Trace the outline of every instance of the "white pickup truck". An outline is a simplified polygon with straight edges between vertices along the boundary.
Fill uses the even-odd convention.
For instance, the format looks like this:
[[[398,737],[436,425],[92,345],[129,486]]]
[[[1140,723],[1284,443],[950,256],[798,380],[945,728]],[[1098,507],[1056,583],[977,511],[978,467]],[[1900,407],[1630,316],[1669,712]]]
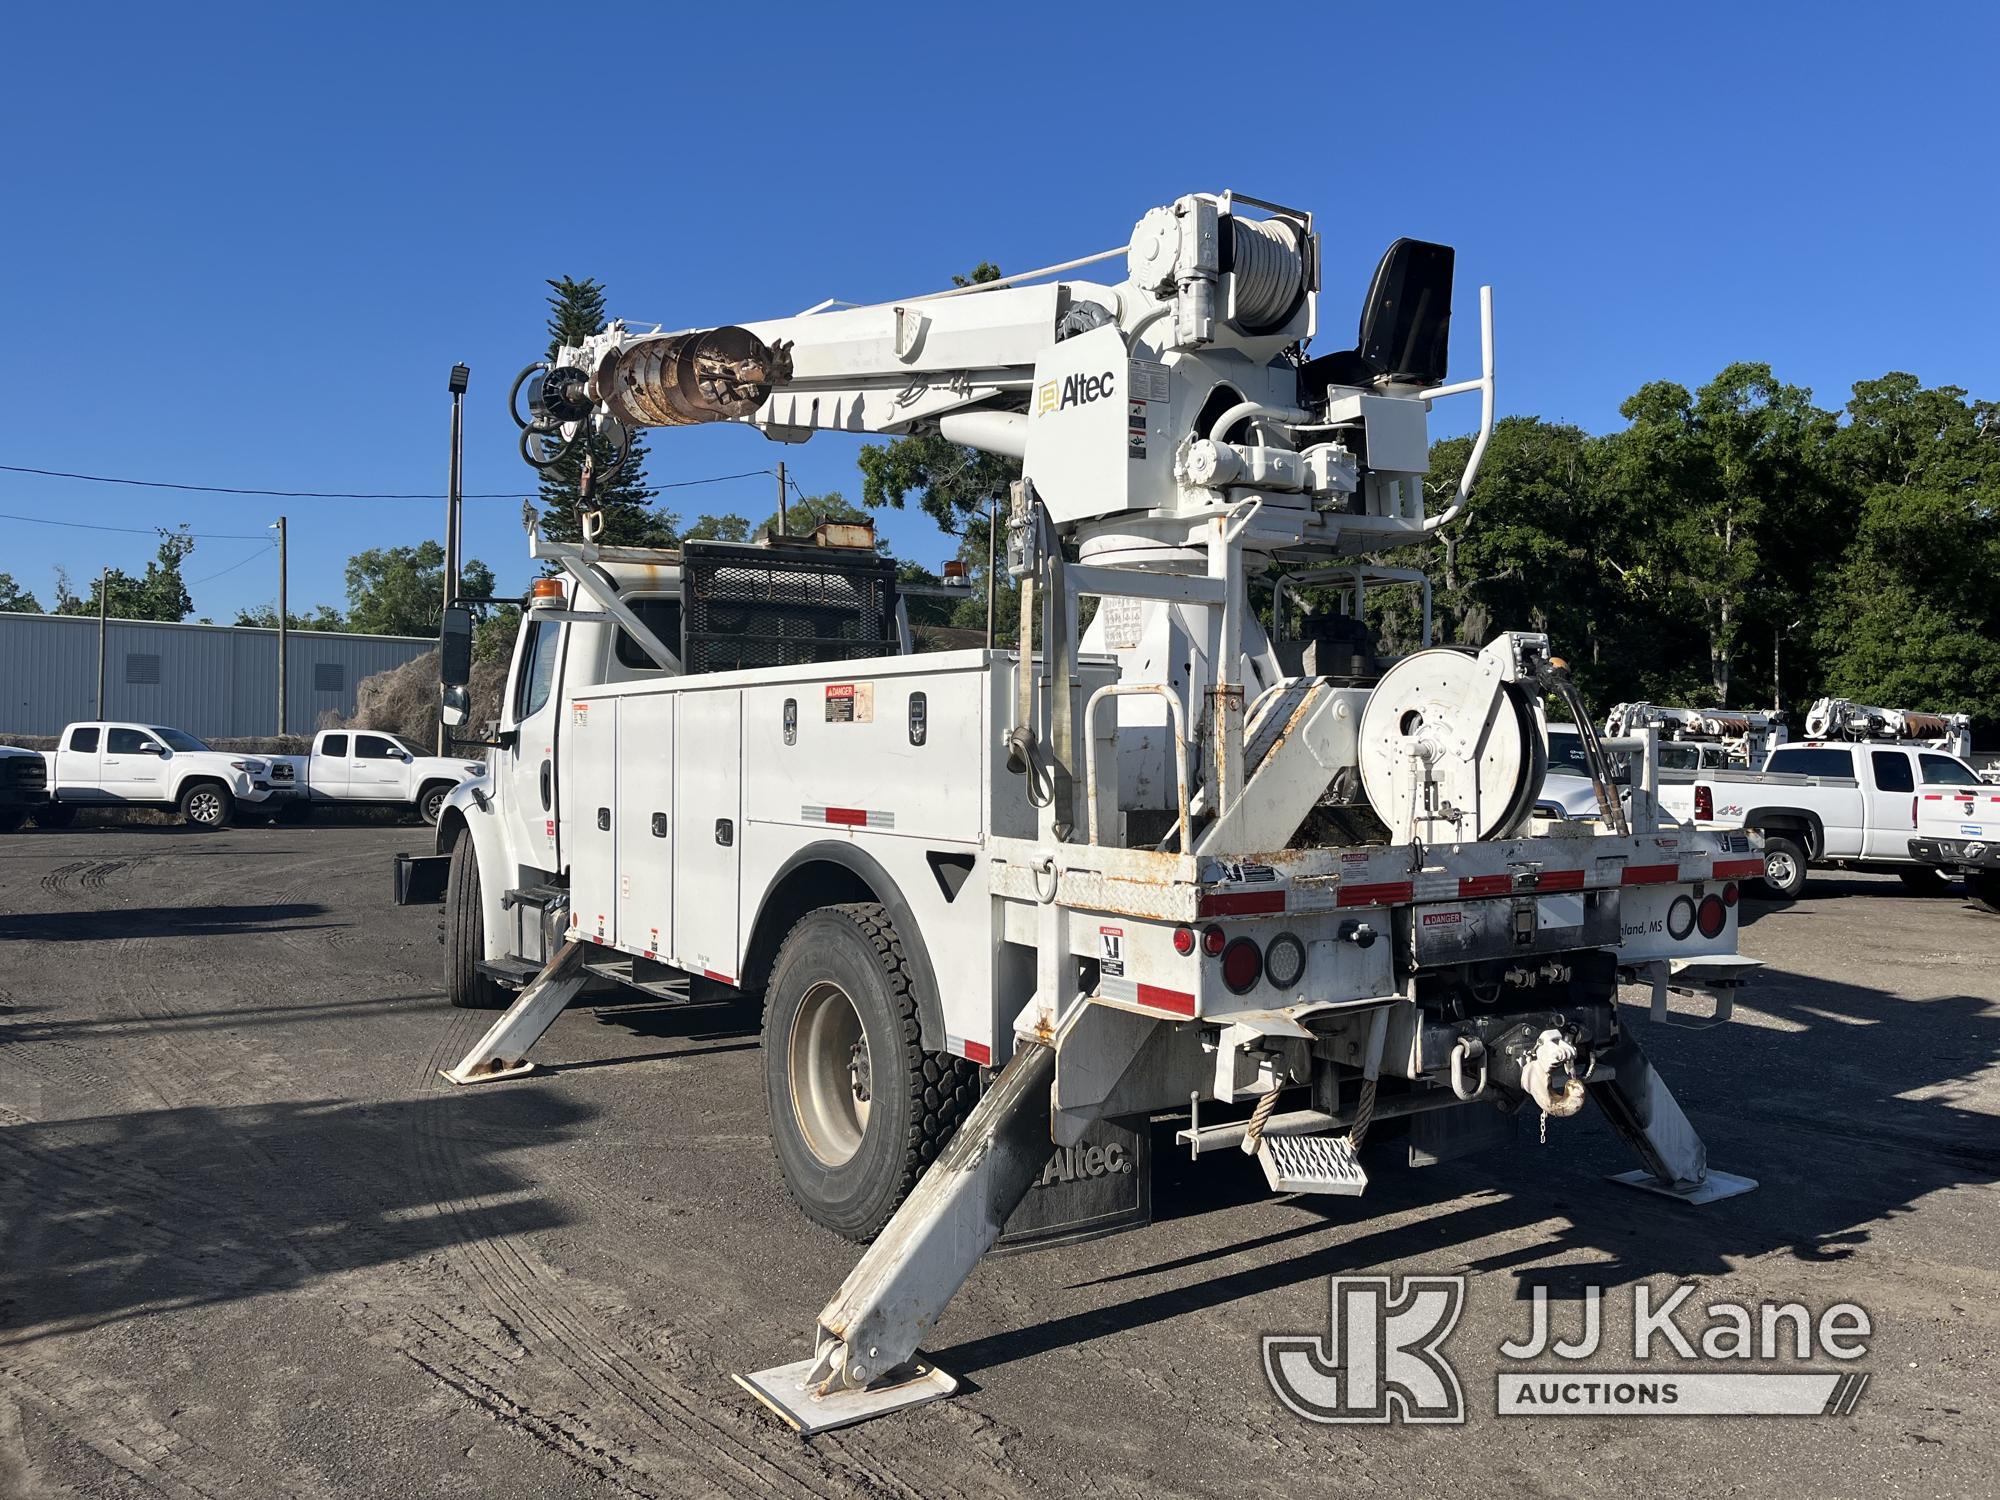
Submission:
[[[1989,784],[1981,786],[1954,786],[1948,790],[1925,791],[1920,798],[1916,835],[1907,842],[1910,857],[1946,876],[1961,874],[1974,898],[1989,910],[2000,914],[2000,792]]]
[[[316,804],[365,805],[406,805],[418,811],[426,822],[435,824],[446,797],[463,782],[484,774],[484,764],[469,759],[424,755],[395,735],[369,730],[323,730],[316,736],[309,756],[271,756],[271,781],[278,796],[288,799],[288,809],[304,810]]]
[[[1909,848],[1925,795],[1945,796],[1948,789],[1981,786],[1974,770],[1954,754],[1914,746],[1862,741],[1810,741],[1785,744],[1771,751],[1761,772],[1716,770],[1685,781],[1663,780],[1658,794],[1664,807],[1702,828],[1741,827],[1764,834],[1766,871],[1762,884],[1771,895],[1788,899],[1801,893],[1810,865],[1893,871],[1917,891],[1943,888],[1937,865],[1914,858]]]
[[[39,827],[66,827],[82,806],[171,807],[191,826],[210,829],[227,827],[239,805],[263,805],[273,796],[269,758],[216,751],[191,734],[170,727],[94,720],[67,725],[55,751],[45,752],[51,800],[32,813]]]

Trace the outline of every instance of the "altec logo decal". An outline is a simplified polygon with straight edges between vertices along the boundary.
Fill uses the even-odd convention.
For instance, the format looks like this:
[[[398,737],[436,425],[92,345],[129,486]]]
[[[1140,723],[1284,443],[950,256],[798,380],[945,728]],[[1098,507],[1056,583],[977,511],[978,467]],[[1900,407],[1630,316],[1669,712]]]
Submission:
[[[1037,389],[1036,412],[1041,415],[1084,405],[1113,395],[1116,391],[1115,371],[1107,370],[1095,375],[1074,374],[1066,377],[1059,383],[1053,380],[1042,382]]]

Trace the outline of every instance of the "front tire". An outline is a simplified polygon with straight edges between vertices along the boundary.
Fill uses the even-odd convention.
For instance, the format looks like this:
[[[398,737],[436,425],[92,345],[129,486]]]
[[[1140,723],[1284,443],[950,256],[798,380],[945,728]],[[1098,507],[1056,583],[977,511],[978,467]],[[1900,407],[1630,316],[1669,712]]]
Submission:
[[[22,827],[28,819],[28,810],[18,807],[0,807],[0,833],[11,833]]]
[[[1944,872],[1934,867],[1918,865],[1914,866],[1898,866],[1895,873],[1908,891],[1913,895],[1932,896],[1944,894],[1949,889],[1949,881]]]
[[[453,788],[448,783],[437,783],[423,789],[418,800],[418,811],[424,823],[433,826],[437,824],[442,813],[445,802]]]
[[[910,965],[882,905],[857,902],[814,910],[793,927],[777,955],[766,999],[762,1051],[773,1145],[788,1193],[807,1217],[849,1239],[864,1241],[878,1234],[976,1102],[976,1069],[962,1058],[923,1050]]]
[[[452,849],[448,870],[444,911],[446,946],[446,996],[451,1005],[460,1009],[503,1010],[511,1003],[511,993],[477,968],[485,955],[484,916],[480,876],[471,833],[462,830]]]
[[[234,798],[227,788],[212,782],[197,782],[184,789],[179,801],[179,813],[184,825],[210,831],[227,828],[233,816]]]
[[[1796,899],[1805,887],[1807,872],[1807,858],[1803,847],[1793,839],[1780,835],[1765,835],[1765,872],[1758,883],[1766,895],[1775,900],[1788,901]]]
[[[36,827],[46,829],[62,829],[71,826],[76,820],[78,809],[73,804],[57,803],[48,803],[34,809],[30,815]]]

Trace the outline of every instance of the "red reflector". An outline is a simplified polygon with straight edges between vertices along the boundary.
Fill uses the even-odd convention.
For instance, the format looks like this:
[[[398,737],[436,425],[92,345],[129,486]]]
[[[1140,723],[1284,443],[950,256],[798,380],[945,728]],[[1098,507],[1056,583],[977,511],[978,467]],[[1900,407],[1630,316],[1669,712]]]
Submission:
[[[1739,887],[1732,882],[1725,885],[1722,892],[1722,899],[1726,907],[1733,907],[1737,905],[1739,898]]]
[[[1567,870],[1544,870],[1534,878],[1535,889],[1542,891],[1566,891],[1583,890],[1585,883],[1585,872],[1580,869]]]
[[[1264,891],[1204,893],[1200,898],[1198,912],[1200,916],[1245,915],[1279,913],[1286,911],[1286,893],[1281,889]]]
[[[1710,939],[1720,936],[1726,925],[1727,913],[1723,900],[1717,895],[1711,894],[1704,897],[1697,910],[1697,924],[1703,936]]]
[[[989,1066],[991,1062],[991,1049],[989,1045],[977,1042],[967,1041],[963,1044],[965,1057],[979,1066]]]
[[[1512,876],[1505,874],[1463,877],[1458,882],[1458,894],[1461,900],[1510,894],[1513,887]]]
[[[1220,955],[1226,943],[1226,935],[1220,926],[1211,925],[1204,929],[1201,936],[1203,951],[1210,956]]]
[[[1703,784],[1698,784],[1695,790],[1694,799],[1695,818],[1699,821],[1712,821],[1714,817],[1714,805],[1712,788]]]
[[[1157,987],[1142,982],[1135,985],[1135,998],[1139,1004],[1181,1016],[1194,1017],[1196,1010],[1195,997],[1191,994]]]
[[[1678,866],[1671,865],[1629,866],[1622,871],[1620,883],[1627,886],[1660,883],[1674,883],[1678,878]]]
[[[1717,879],[1741,879],[1761,877],[1765,872],[1764,862],[1760,857],[1747,859],[1715,860],[1712,866],[1712,876]]]
[[[837,808],[829,806],[824,810],[826,823],[854,826],[867,826],[867,811],[860,809]]]
[[[1262,955],[1256,943],[1248,937],[1239,937],[1228,944],[1222,955],[1221,970],[1224,984],[1232,993],[1241,995],[1253,988],[1261,977],[1263,968]]]
[[[1184,956],[1193,954],[1197,945],[1196,936],[1191,928],[1184,926],[1176,927],[1173,933],[1173,945],[1177,952]]]

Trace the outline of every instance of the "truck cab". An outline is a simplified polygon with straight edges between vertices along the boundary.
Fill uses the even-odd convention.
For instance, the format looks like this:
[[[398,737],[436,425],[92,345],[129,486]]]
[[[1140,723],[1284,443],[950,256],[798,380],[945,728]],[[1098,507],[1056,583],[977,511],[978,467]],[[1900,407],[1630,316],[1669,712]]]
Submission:
[[[78,807],[97,805],[173,808],[189,826],[214,829],[228,826],[238,805],[261,805],[273,797],[269,758],[216,751],[195,736],[177,728],[128,722],[86,721],[68,725],[48,760],[53,805],[37,815],[40,822],[57,827],[72,820]]]

